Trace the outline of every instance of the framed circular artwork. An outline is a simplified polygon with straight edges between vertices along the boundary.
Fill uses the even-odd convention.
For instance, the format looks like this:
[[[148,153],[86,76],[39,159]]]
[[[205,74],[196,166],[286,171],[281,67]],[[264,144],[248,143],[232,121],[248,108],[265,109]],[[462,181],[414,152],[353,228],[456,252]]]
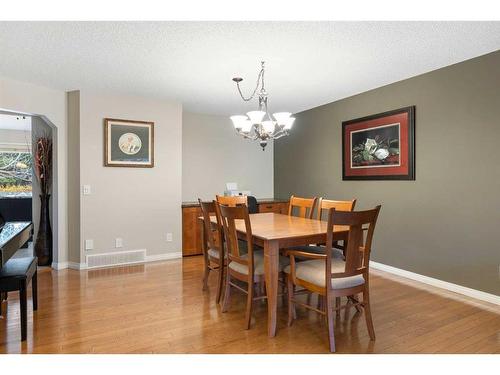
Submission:
[[[104,121],[105,140],[104,155],[104,165],[111,167],[143,167],[150,168],[154,166],[154,123],[152,122],[117,119],[106,118]]]

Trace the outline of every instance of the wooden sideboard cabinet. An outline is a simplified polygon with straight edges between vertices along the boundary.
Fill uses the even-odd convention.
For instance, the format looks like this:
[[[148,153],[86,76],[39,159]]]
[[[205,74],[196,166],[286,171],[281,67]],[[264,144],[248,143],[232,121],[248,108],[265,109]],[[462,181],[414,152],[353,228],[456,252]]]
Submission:
[[[288,203],[286,202],[264,202],[258,204],[259,212],[259,213],[274,212],[272,213],[287,214],[288,212]]]
[[[194,206],[184,207],[183,205],[182,212],[182,250],[183,256],[197,255],[202,253],[202,229],[198,222],[198,218],[203,215],[199,206]]]
[[[202,214],[198,202],[183,202],[182,207],[182,250],[183,256],[199,255],[202,254],[202,230],[198,219]],[[288,208],[288,200],[272,199],[257,199],[259,212],[272,212],[284,214],[287,214]]]

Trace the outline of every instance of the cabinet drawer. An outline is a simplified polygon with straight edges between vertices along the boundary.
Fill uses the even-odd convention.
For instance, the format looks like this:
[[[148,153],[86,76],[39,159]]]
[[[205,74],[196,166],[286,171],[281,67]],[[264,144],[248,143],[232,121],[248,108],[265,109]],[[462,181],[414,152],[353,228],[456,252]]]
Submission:
[[[286,203],[261,203],[263,204],[259,204],[259,212],[262,213],[272,212],[275,213],[286,214]]]

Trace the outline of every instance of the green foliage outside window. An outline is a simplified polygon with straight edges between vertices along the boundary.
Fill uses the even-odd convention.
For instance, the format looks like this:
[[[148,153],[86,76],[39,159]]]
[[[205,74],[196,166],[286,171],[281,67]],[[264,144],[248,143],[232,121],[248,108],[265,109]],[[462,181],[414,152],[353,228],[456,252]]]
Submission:
[[[20,193],[31,192],[32,178],[32,155],[28,152],[0,152],[0,193]]]

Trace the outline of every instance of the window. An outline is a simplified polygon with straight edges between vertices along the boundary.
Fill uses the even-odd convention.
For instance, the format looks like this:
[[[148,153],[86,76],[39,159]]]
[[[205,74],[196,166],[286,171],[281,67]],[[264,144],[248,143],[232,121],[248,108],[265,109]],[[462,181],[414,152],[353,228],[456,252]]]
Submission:
[[[32,186],[32,155],[30,151],[9,150],[3,147],[0,150],[0,196],[31,196]]]

